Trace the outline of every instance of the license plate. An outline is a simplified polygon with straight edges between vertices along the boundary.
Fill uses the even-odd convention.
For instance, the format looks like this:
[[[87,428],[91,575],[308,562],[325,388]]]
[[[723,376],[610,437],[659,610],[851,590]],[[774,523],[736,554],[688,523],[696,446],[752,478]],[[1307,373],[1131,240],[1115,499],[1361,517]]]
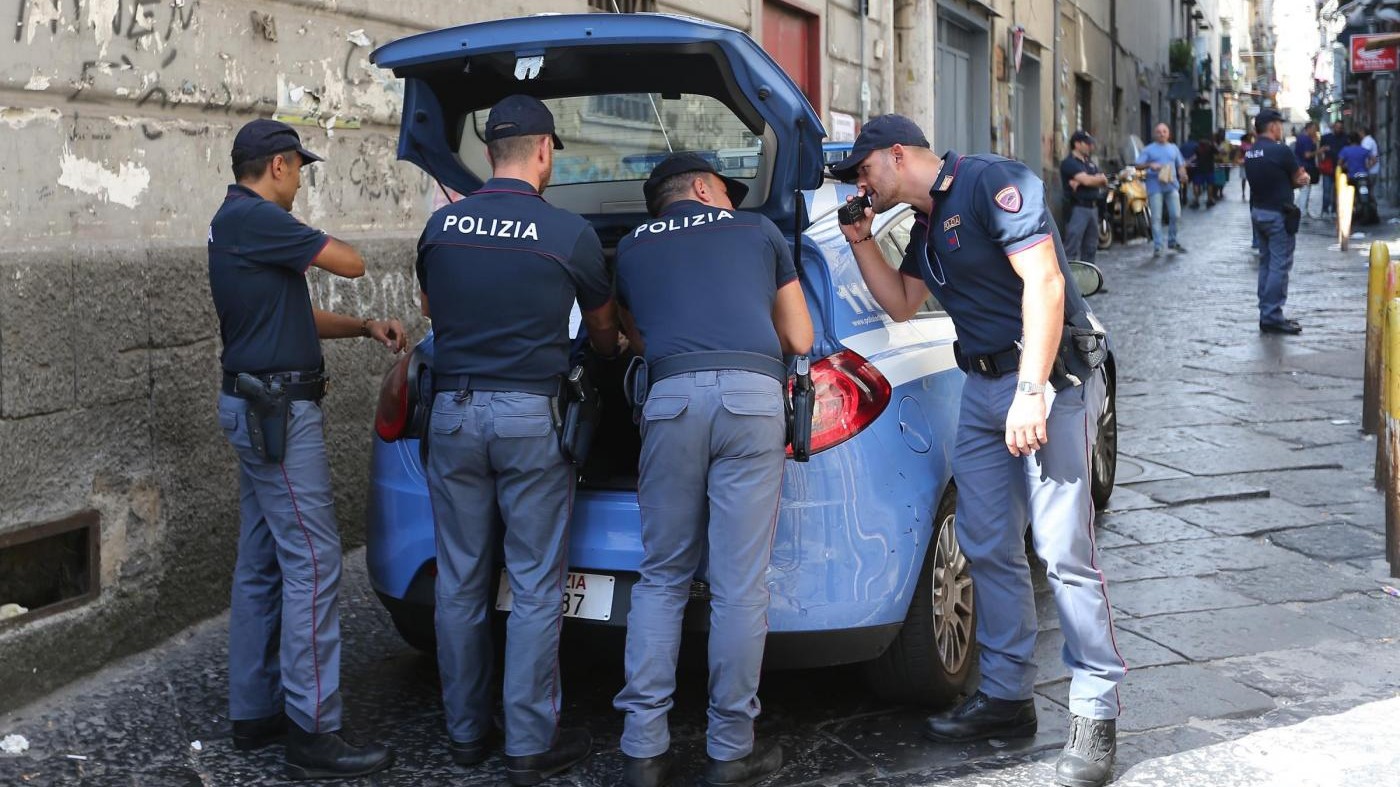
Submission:
[[[615,583],[615,578],[611,576],[586,573],[568,572],[562,601],[564,617],[570,617],[605,621],[610,619]],[[513,595],[506,572],[503,568],[500,576],[496,606],[497,611],[510,611],[513,606]]]

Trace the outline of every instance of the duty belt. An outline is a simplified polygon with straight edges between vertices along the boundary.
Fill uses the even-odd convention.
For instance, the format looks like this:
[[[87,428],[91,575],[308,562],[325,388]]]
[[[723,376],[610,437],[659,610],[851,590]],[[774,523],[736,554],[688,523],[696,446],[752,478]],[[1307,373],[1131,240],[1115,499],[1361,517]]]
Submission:
[[[460,374],[433,374],[433,388],[435,393],[447,391],[484,391],[526,393],[548,396],[558,396],[562,377],[556,376],[543,380],[518,380],[482,375]]]
[[[267,385],[279,384],[286,397],[291,400],[307,400],[319,402],[328,390],[329,380],[320,372],[279,372],[273,373],[251,375]],[[248,398],[236,390],[237,373],[224,372],[221,387],[223,393],[240,398]]]
[[[788,376],[787,367],[781,360],[758,353],[738,351],[696,351],[668,356],[648,364],[648,377],[652,384],[666,378],[692,372],[730,370],[747,371],[765,375],[784,383]]]
[[[1014,346],[1001,352],[984,355],[965,355],[962,351],[959,344],[955,341],[954,346],[955,359],[963,372],[975,372],[986,377],[999,377],[1019,371],[1020,349]]]

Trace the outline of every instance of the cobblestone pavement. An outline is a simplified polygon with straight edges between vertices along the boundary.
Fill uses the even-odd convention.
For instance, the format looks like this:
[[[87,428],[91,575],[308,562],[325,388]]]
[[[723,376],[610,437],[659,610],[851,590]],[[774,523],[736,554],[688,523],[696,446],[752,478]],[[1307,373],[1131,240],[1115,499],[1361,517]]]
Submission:
[[[1400,694],[1400,600],[1380,592],[1389,572],[1382,560],[1383,502],[1370,483],[1375,443],[1358,435],[1367,264],[1363,251],[1335,252],[1327,225],[1304,224],[1288,310],[1306,329],[1300,337],[1259,335],[1246,211],[1233,190],[1228,201],[1208,211],[1185,211],[1181,239],[1190,252],[1152,259],[1146,246],[1117,247],[1099,256],[1109,284],[1093,303],[1112,333],[1118,360],[1122,457],[1110,512],[1100,518],[1099,543],[1118,623],[1118,641],[1132,669],[1124,685],[1119,772],[1125,785],[1202,783],[1185,776],[1213,764],[1211,784],[1252,773],[1240,783],[1344,783],[1263,778],[1259,752],[1320,745],[1345,758],[1349,740],[1361,748],[1345,783],[1397,783],[1395,755],[1377,757],[1374,736],[1394,740],[1394,718],[1377,703]],[[260,785],[281,783],[278,749],[242,756],[232,751],[225,719],[224,619],[214,619],[0,721],[0,734],[22,733],[34,747],[21,757],[0,756],[0,785]],[[881,704],[867,697],[856,674],[844,669],[773,673],[765,676],[760,734],[780,736],[791,761],[768,785],[1048,784],[1056,750],[1064,743],[1067,682],[1055,612],[1042,586],[1039,703],[1042,732],[1026,744],[929,745],[917,734],[924,711]],[[365,582],[362,552],[347,558],[344,686],[351,729],[392,743],[400,753],[395,769],[355,783],[369,785],[485,785],[501,780],[499,759],[471,771],[446,762],[434,665],[399,642]],[[617,642],[566,640],[566,721],[591,727],[598,753],[556,784],[616,785],[622,761],[616,751],[620,722],[609,701],[621,681]],[[673,720],[677,750],[691,777],[703,753],[704,673],[684,676]],[[1253,764],[1231,767],[1230,753],[1254,752]],[[1350,780],[1367,763],[1376,763],[1373,777]]]

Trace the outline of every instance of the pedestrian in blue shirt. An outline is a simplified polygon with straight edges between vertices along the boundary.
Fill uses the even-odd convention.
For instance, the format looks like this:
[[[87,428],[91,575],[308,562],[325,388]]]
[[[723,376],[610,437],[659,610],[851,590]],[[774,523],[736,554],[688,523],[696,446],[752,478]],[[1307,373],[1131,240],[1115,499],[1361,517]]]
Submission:
[[[899,322],[913,317],[932,291],[952,319],[958,338],[953,352],[967,375],[963,387],[953,469],[958,485],[957,539],[972,563],[982,684],[960,706],[927,719],[924,736],[942,743],[1034,736],[1037,726],[1034,693],[1035,602],[1024,543],[1028,521],[1065,629],[1064,657],[1072,675],[1069,693],[1070,735],[1055,769],[1060,785],[1103,785],[1111,775],[1116,748],[1117,687],[1127,670],[1116,649],[1103,575],[1096,565],[1089,457],[1105,394],[1103,362],[1076,346],[1102,348],[1103,332],[1069,275],[1066,253],[1044,201],[1042,182],[1021,163],[991,155],[934,154],[919,127],[905,117],[886,115],[869,120],[854,143],[850,156],[832,167],[837,178],[854,180],[873,203],[860,222],[841,226],[870,291],[891,319]],[[901,266],[896,271],[870,239],[873,214],[910,204],[918,216]]]
[[[1362,145],[1362,137],[1357,132],[1352,132],[1349,136],[1349,143],[1338,153],[1338,164],[1349,179],[1354,179],[1357,175],[1368,174],[1372,161],[1371,153]]]
[[[1260,137],[1246,156],[1245,167],[1251,190],[1251,218],[1260,242],[1260,267],[1258,279],[1259,327],[1263,333],[1298,334],[1303,330],[1297,321],[1286,318],[1283,311],[1287,298],[1288,280],[1292,265],[1300,210],[1295,204],[1294,189],[1309,183],[1308,175],[1287,146],[1282,143],[1283,121],[1280,113],[1273,109],[1264,109],[1255,117],[1255,128]]]
[[[585,728],[560,728],[561,693],[558,654],[568,550],[567,530],[576,474],[559,447],[557,398],[569,364],[569,314],[576,299],[594,350],[605,357],[619,353],[619,334],[610,273],[597,234],[586,219],[548,204],[541,195],[551,179],[554,149],[561,147],[550,110],[536,98],[516,94],[497,101],[485,121],[484,140],[493,175],[479,190],[434,212],[419,241],[417,269],[424,314],[432,320],[435,338],[426,470],[437,538],[436,619],[438,658],[451,758],[460,765],[476,765],[490,755],[493,728],[492,699],[493,654],[490,613],[496,589],[496,554],[503,553],[514,604],[507,625],[504,668],[505,776],[510,785],[535,785],[583,760],[591,749],[591,737]]]
[[[258,118],[237,133],[231,154],[234,182],[210,224],[208,238],[210,288],[220,326],[223,378],[217,418],[238,459],[241,491],[240,527],[229,619],[229,689],[234,748],[251,751],[285,739],[285,769],[291,779],[363,776],[390,766],[393,754],[381,744],[354,745],[340,737],[342,704],[339,688],[340,637],[337,598],[342,554],[334,512],[320,401],[326,390],[320,338],[372,337],[396,353],[406,348],[406,335],[400,321],[361,319],[313,308],[305,275],[313,265],[336,277],[362,277],[366,263],[354,248],[298,221],[290,212],[300,184],[300,167],[323,160],[302,147],[295,129],[276,121]]]
[[[705,554],[704,577],[711,589],[709,639],[709,705],[703,786],[752,785],[781,767],[784,755],[775,740],[756,741],[757,691],[767,629],[768,593],[764,576],[770,562],[785,460],[784,388],[789,375],[782,356],[808,354],[813,340],[813,327],[787,239],[767,217],[737,210],[748,189],[742,182],[723,176],[701,156],[680,152],[658,163],[643,188],[653,218],[622,238],[617,249],[618,292],[633,348],[642,354],[628,380],[635,401],[641,402],[642,442],[638,496],[644,553],[628,616],[624,687],[613,704],[626,715],[620,745],[625,757],[622,783],[627,787],[660,787],[670,782],[672,765],[668,724],[685,608]]]
[[[1187,251],[1177,240],[1181,208],[1179,195],[1180,185],[1187,180],[1186,162],[1177,146],[1170,141],[1170,130],[1164,122],[1154,128],[1154,142],[1145,147],[1135,162],[1138,168],[1146,168],[1151,173],[1146,179],[1149,196],[1149,204],[1153,217],[1153,257],[1160,256],[1165,247],[1177,252]],[[1169,230],[1163,227],[1164,219],[1169,223]]]

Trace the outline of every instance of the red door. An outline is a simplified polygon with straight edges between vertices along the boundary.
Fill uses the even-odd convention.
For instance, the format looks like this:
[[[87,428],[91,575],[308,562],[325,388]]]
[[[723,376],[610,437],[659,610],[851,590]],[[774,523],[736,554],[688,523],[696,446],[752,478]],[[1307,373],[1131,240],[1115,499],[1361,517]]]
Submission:
[[[808,98],[820,114],[820,63],[818,50],[819,20],[816,15],[773,0],[767,0],[763,7],[763,47],[788,74]]]

